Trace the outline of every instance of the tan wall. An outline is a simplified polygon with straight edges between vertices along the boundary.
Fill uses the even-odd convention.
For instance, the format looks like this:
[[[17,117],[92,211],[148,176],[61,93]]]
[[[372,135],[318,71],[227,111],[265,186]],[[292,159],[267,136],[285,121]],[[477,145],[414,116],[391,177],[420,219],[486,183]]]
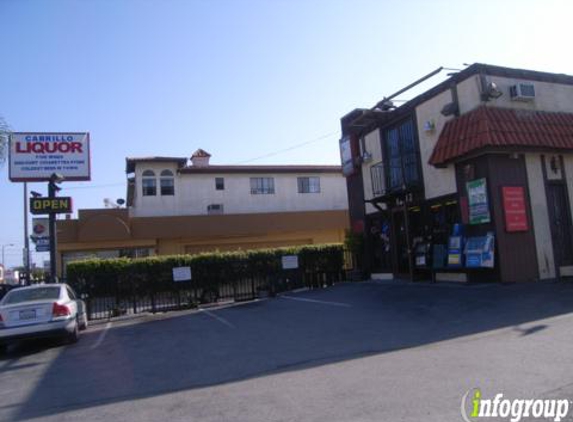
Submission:
[[[91,212],[80,214],[80,220],[58,221],[59,240],[58,245],[58,257],[64,252],[118,249],[141,247],[154,248],[157,254],[162,255],[193,253],[216,250],[230,250],[274,247],[343,242],[349,219],[347,211],[335,210],[331,211],[201,216],[173,217],[127,218],[115,210],[91,210]]]
[[[444,126],[453,116],[444,117],[440,112],[443,107],[452,101],[451,91],[447,90],[428,101],[419,105],[416,109],[417,124],[419,135],[420,155],[426,198],[428,199],[453,193],[457,191],[455,173],[455,166],[451,165],[445,168],[437,168],[429,164],[428,162]],[[434,123],[434,130],[427,131],[423,128],[428,121]]]
[[[535,88],[536,97],[534,101],[528,102],[513,101],[510,96],[509,91],[510,87],[518,82],[529,82],[521,79],[493,76],[487,76],[487,80],[495,83],[502,92],[504,94],[497,99],[492,99],[486,103],[490,106],[527,110],[536,110],[554,112],[573,112],[573,86],[546,82],[532,81]],[[463,114],[474,109],[482,103],[480,96],[480,80],[477,74],[457,84],[460,113]]]

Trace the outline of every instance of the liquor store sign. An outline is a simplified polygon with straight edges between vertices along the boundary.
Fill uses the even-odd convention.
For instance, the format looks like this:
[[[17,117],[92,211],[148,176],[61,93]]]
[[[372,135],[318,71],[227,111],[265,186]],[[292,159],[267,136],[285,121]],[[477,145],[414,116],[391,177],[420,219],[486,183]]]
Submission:
[[[47,181],[54,172],[64,176],[66,181],[83,181],[90,180],[90,156],[89,133],[13,133],[10,138],[9,177],[12,182]]]

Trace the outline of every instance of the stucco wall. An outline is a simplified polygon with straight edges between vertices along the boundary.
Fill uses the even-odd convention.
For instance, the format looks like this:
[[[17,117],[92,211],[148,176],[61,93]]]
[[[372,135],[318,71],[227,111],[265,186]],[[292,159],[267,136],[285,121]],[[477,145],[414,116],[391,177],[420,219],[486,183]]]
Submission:
[[[487,76],[487,80],[495,83],[501,91],[503,95],[497,99],[492,99],[486,103],[491,106],[524,110],[536,110],[554,112],[573,112],[573,86],[567,85],[561,85],[547,82],[529,81],[521,79],[492,76]],[[480,97],[480,83],[479,76],[475,75],[463,81],[457,85],[459,102],[460,102],[460,113],[463,114],[474,109],[482,103]],[[532,82],[534,86],[536,95],[534,101],[528,102],[513,101],[510,96],[509,88],[519,82]]]
[[[448,90],[431,99],[419,105],[416,109],[416,114],[419,137],[420,153],[426,198],[428,199],[456,192],[455,166],[451,165],[446,168],[437,168],[429,164],[428,162],[442,130],[446,122],[452,118],[452,116],[445,117],[440,112],[444,106],[452,101],[451,92]],[[434,125],[434,129],[428,131],[424,129],[427,122],[432,122]]]
[[[525,156],[529,189],[529,194],[533,219],[533,227],[535,236],[539,270],[539,279],[545,279],[556,277],[551,233],[547,206],[547,202],[542,167],[542,160],[540,154],[526,154]]]
[[[158,195],[143,197],[141,193],[141,175],[144,169],[153,169],[158,175],[162,169],[174,169],[175,165],[151,163],[143,163],[136,166],[136,192],[134,205],[130,210],[131,216],[149,216],[200,215],[207,215],[207,206],[214,204],[223,204],[225,214],[236,214],[270,212],[310,211],[329,210],[344,210],[348,208],[347,194],[344,177],[338,173],[284,174],[277,173],[261,174],[175,174],[175,196],[160,196],[158,181]],[[250,194],[250,176],[255,177],[274,177],[275,194]],[[320,193],[298,193],[297,177],[320,177]],[[215,177],[224,177],[224,190],[215,190]]]

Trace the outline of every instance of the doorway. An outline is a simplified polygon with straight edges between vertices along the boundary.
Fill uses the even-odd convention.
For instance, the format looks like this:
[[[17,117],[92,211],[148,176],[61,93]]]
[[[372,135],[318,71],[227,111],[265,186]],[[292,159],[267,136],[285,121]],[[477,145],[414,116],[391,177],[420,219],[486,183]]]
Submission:
[[[394,252],[393,256],[394,266],[394,275],[398,278],[410,278],[411,276],[410,259],[408,233],[408,224],[405,209],[400,207],[392,212],[393,245],[392,249]]]
[[[549,183],[547,186],[547,193],[548,207],[555,259],[557,267],[573,265],[573,248],[571,232],[572,226],[566,187],[564,183]]]

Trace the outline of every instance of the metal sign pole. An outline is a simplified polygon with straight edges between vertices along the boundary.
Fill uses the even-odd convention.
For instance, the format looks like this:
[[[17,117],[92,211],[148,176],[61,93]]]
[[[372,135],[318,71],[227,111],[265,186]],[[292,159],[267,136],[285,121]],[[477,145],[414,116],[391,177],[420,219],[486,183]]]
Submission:
[[[53,283],[57,282],[56,277],[56,214],[52,212],[49,215],[49,221],[50,243],[50,282]],[[57,188],[53,176],[48,184],[48,196],[51,200],[56,197],[56,192]]]
[[[28,193],[27,182],[24,182],[24,239],[23,262],[25,270],[25,276],[24,281],[26,285],[30,284],[31,279],[30,270],[30,256],[29,243],[28,220]]]

